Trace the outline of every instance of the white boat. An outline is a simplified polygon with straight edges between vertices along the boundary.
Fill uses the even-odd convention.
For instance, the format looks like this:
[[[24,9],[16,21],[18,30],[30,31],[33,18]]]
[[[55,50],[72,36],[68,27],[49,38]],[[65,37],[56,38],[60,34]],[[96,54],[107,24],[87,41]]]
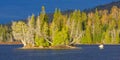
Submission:
[[[99,46],[100,49],[104,49],[104,45],[102,44],[100,45]]]

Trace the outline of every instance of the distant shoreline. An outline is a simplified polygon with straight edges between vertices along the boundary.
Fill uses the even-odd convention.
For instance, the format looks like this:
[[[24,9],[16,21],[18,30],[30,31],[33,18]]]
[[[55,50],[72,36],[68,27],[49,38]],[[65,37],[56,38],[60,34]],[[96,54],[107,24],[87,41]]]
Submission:
[[[26,47],[18,48],[19,49],[26,50],[29,49],[27,50],[32,49],[81,49],[74,46],[66,46],[62,45],[64,46],[60,45],[62,46],[56,46],[44,47]]]
[[[8,45],[19,44],[23,44],[20,42],[0,42],[0,45]]]
[[[23,44],[20,42],[0,42],[0,45],[4,45],[2,44],[8,45],[19,44]],[[74,44],[77,45],[101,45],[99,44]],[[105,45],[120,45],[120,44],[102,44]]]
[[[95,43],[97,44],[76,44],[72,46],[76,46],[85,45],[90,45],[88,46],[95,45],[102,45],[99,43]],[[105,45],[120,45],[120,44],[102,44]]]

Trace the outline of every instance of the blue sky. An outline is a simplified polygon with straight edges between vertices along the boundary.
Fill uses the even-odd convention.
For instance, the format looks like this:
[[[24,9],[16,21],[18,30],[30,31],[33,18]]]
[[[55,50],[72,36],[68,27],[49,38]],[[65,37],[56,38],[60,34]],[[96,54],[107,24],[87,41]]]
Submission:
[[[113,1],[117,1],[115,0],[0,0],[0,23],[4,23],[9,22],[13,20],[15,20],[24,19],[33,14],[38,15],[41,9],[42,8],[40,7],[44,5],[46,8],[46,12],[52,12],[56,9],[54,8],[59,8],[64,11],[64,10],[73,9],[77,9],[84,10],[82,9],[92,8],[96,6],[105,4],[109,3]]]

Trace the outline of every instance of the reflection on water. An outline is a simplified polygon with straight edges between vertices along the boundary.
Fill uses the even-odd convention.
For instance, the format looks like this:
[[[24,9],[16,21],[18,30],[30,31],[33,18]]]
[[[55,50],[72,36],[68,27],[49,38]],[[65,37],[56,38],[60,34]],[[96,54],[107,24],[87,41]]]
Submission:
[[[99,49],[98,45],[79,45],[76,47],[80,47],[82,49],[72,49],[68,50],[70,49],[61,50],[43,49],[39,50],[41,49],[37,50],[38,49],[32,50],[34,49],[28,50],[22,50],[16,49],[22,47],[22,45],[0,45],[0,60],[120,60],[120,53],[119,55],[120,50],[120,46],[118,45],[110,45],[112,46],[108,45],[105,45],[103,50]]]

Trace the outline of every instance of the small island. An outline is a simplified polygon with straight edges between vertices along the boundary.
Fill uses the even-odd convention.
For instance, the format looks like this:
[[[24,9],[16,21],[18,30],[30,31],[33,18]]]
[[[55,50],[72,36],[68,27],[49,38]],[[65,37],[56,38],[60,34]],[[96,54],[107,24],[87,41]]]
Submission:
[[[40,12],[39,16],[35,16],[34,14],[25,21],[21,20],[12,22],[12,24],[10,25],[1,25],[0,28],[1,32],[0,33],[0,41],[6,42],[7,40],[11,42],[11,41],[15,41],[20,42],[23,44],[23,48],[20,49],[73,49],[77,48],[73,45],[78,44],[98,44],[102,43],[107,44],[119,44],[120,42],[120,12],[119,14],[120,9],[115,6],[112,7],[110,11],[110,12],[107,10],[97,10],[96,8],[95,12],[90,12],[88,13],[82,12],[79,10],[75,10],[75,11],[68,14],[65,14],[61,13],[60,9],[58,9],[56,8],[54,13],[53,16],[54,17],[49,17],[49,15],[45,13],[45,8],[46,7],[42,6],[41,13]]]

